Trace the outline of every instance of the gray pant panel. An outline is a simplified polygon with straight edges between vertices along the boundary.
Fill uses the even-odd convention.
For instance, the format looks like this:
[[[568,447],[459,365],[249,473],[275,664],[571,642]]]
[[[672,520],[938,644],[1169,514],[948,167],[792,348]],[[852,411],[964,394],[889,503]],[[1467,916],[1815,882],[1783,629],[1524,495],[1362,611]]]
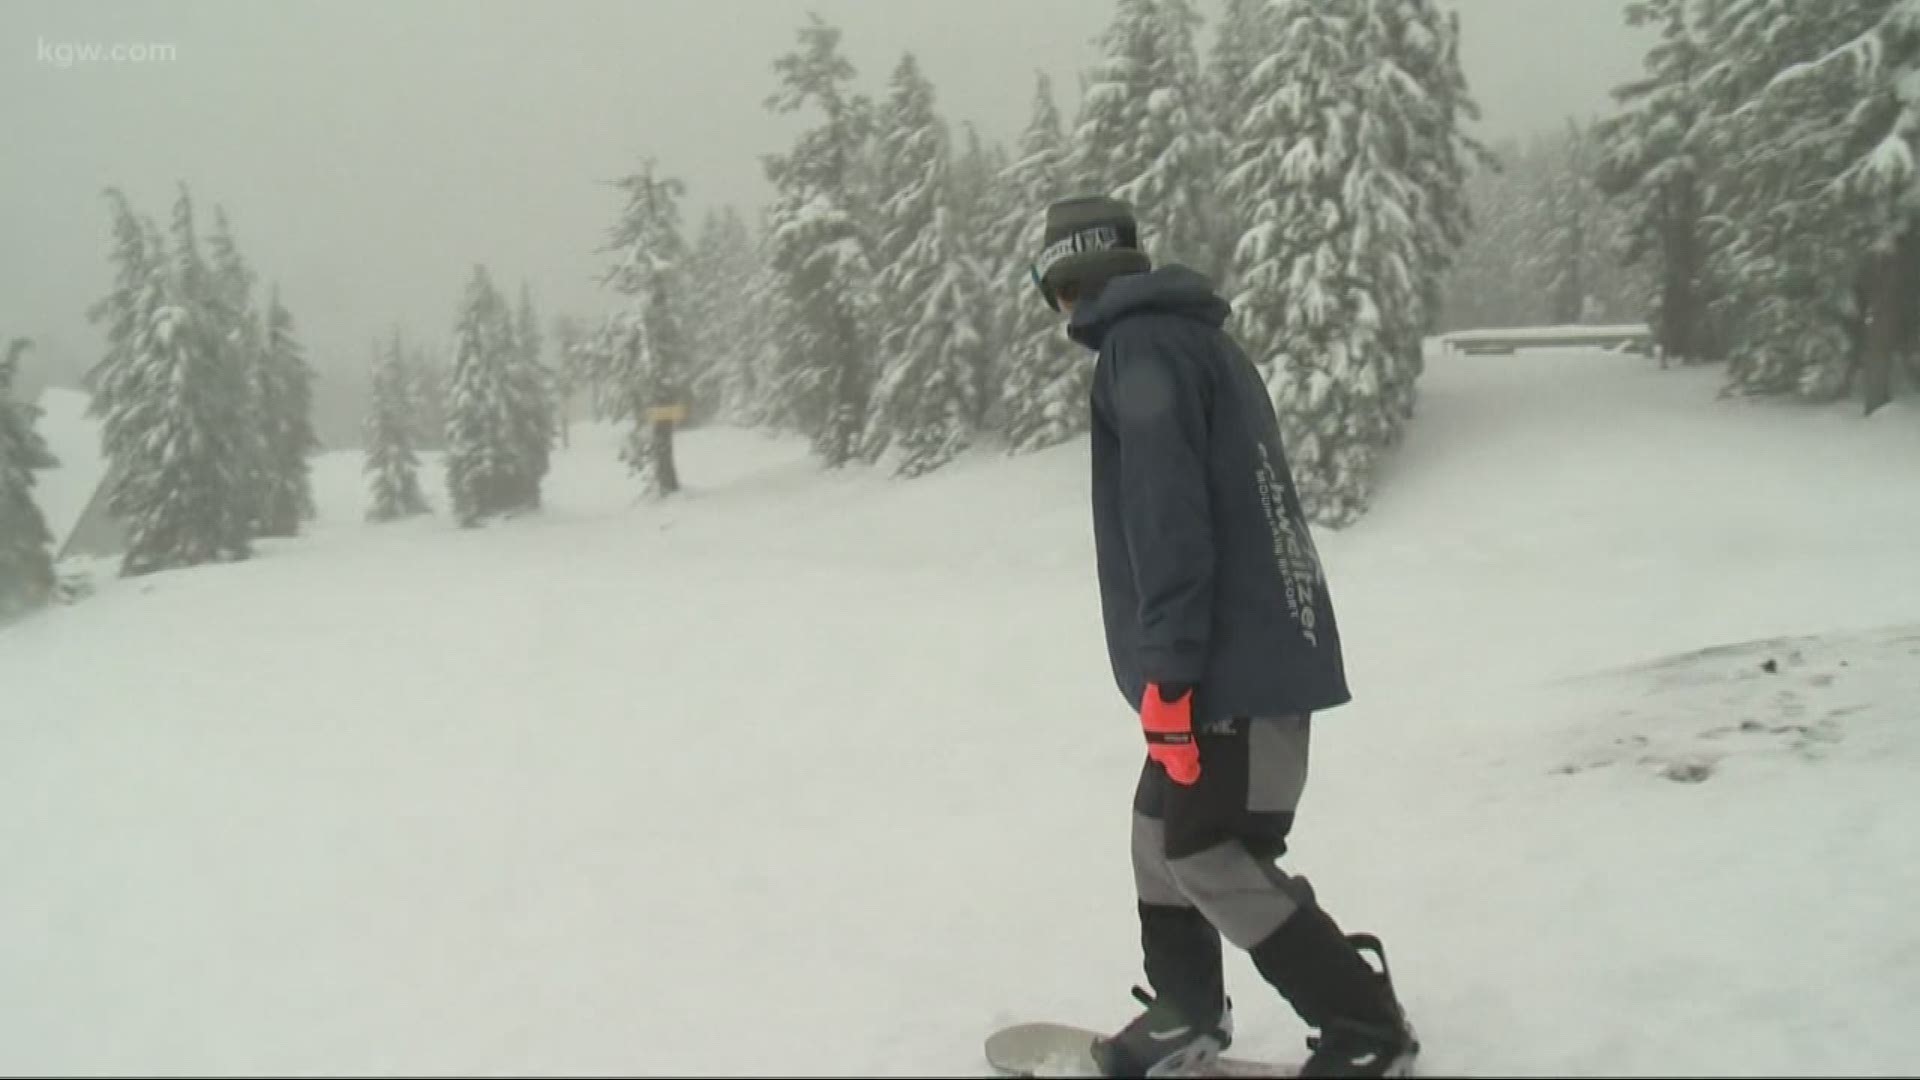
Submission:
[[[1241,839],[1232,837],[1177,859],[1167,857],[1167,825],[1160,817],[1135,809],[1130,843],[1137,895],[1144,904],[1197,907],[1228,941],[1243,949],[1251,949],[1280,926],[1299,907],[1302,883],[1296,883],[1272,861],[1257,857]],[[1309,719],[1304,717],[1258,718],[1247,724],[1245,787],[1233,800],[1251,826],[1255,816],[1294,812],[1301,800],[1308,771]],[[1194,801],[1172,800],[1163,809],[1176,813]],[[1227,781],[1227,776],[1207,776],[1203,749],[1202,783]]]

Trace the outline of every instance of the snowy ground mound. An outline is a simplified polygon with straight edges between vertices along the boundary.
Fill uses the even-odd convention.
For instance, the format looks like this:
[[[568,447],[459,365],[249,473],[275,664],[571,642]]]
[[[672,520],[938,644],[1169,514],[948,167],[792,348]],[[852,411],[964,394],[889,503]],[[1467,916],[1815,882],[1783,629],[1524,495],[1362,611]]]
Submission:
[[[542,513],[466,532],[448,522],[436,461],[424,463],[436,517],[370,526],[358,454],[330,454],[315,463],[321,518],[304,538],[264,543],[254,561],[99,584],[93,597],[0,630],[0,1071],[56,1073],[961,1075],[980,1072],[982,1035],[1007,1019],[1120,1023],[1139,976],[1126,832],[1139,732],[1109,682],[1092,578],[1084,442],[1014,461],[984,452],[912,483],[861,469],[822,475],[798,442],[721,429],[687,434],[680,456],[689,494],[663,507],[638,502],[606,429],[583,425],[556,460]],[[1435,1075],[1872,1074],[1907,1070],[1920,977],[1917,684],[1920,417],[1717,401],[1718,375],[1597,352],[1436,360],[1423,378],[1420,412],[1365,522],[1322,539],[1357,699],[1316,721],[1312,774],[1290,857],[1346,925],[1382,934]],[[1243,1056],[1297,1060],[1303,1029],[1238,956],[1229,964]]]
[[[1920,739],[1912,729],[1920,694],[1920,623],[1871,632],[1756,641],[1689,652],[1588,680],[1600,698],[1619,703],[1577,727],[1576,747],[1559,770],[1569,776],[1597,768],[1628,766],[1679,782],[1702,783],[1727,770],[1742,770],[1750,759],[1784,756],[1810,762],[1873,762],[1890,753],[1909,752]]]

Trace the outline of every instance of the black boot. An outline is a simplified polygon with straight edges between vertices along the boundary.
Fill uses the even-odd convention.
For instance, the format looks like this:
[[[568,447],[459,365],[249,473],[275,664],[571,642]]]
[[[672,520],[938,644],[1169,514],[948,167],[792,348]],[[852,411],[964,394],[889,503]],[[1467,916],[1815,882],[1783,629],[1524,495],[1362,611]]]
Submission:
[[[1096,1038],[1089,1049],[1101,1076],[1133,1078],[1171,1077],[1208,1070],[1232,1041],[1232,1022],[1230,1001],[1218,1015],[1198,1020],[1137,986],[1132,992],[1146,1009],[1112,1036]]]
[[[1097,1040],[1091,1050],[1103,1077],[1148,1077],[1169,1076],[1207,1067],[1232,1041],[1231,1003],[1224,991],[1221,935],[1195,907],[1142,903],[1138,905],[1144,966],[1152,992],[1136,987],[1133,994],[1146,1008],[1113,1036]]]
[[[1250,952],[1257,971],[1279,991],[1316,1035],[1308,1039],[1311,1055],[1298,1075],[1302,1077],[1374,1077],[1407,1075],[1420,1046],[1395,995],[1381,942],[1370,934],[1345,935],[1324,910],[1311,903],[1302,906],[1278,929]],[[1377,971],[1362,953],[1371,950],[1380,959]]]

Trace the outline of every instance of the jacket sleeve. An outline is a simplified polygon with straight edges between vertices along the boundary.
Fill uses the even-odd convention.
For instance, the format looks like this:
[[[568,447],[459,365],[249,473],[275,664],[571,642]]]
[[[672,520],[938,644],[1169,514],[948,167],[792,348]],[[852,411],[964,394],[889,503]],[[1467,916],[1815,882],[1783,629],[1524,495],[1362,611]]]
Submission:
[[[1140,669],[1148,681],[1163,684],[1199,684],[1205,670],[1211,625],[1215,562],[1207,468],[1207,410],[1199,382],[1204,368],[1172,353],[1161,339],[1140,335],[1112,342],[1111,414],[1120,450],[1121,519],[1139,601]]]

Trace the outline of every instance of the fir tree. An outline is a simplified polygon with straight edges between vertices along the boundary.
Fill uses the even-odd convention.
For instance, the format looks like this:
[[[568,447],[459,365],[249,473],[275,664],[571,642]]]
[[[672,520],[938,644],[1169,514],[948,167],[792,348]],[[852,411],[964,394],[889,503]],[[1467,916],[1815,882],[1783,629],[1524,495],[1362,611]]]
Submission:
[[[1118,0],[1114,18],[1102,37],[1103,59],[1092,72],[1083,99],[1071,180],[1129,201],[1142,211],[1142,242],[1159,263],[1184,263],[1216,278],[1221,277],[1215,186],[1224,148],[1207,95],[1193,37],[1200,19],[1189,0]]]
[[[301,524],[314,518],[315,510],[310,477],[309,455],[320,447],[312,423],[312,383],[314,374],[295,335],[291,313],[283,305],[277,285],[269,295],[265,343],[259,359],[257,400],[265,450],[264,497],[259,533],[266,536],[289,537],[297,535]]]
[[[762,275],[752,234],[737,210],[730,205],[704,218],[685,282],[690,321],[684,324],[696,373],[693,397],[701,403],[701,414],[735,424],[757,423],[758,411],[756,405],[760,374],[755,351],[756,338],[755,321],[761,301],[754,293]]]
[[[413,410],[413,446],[420,450],[445,448],[449,418],[448,404],[452,394],[452,371],[439,358],[435,351],[423,345],[409,342],[403,345],[404,367],[409,397]]]
[[[680,487],[674,456],[672,410],[684,407],[688,367],[685,336],[679,321],[684,292],[687,254],[677,205],[685,186],[676,179],[656,177],[650,161],[641,170],[616,182],[626,200],[607,249],[616,258],[602,281],[626,298],[626,308],[614,313],[580,352],[584,369],[591,373],[602,417],[627,424],[628,434],[620,456],[641,480],[646,495],[658,497],[674,494]]]
[[[1912,298],[1920,289],[1920,198],[1915,195],[1920,129],[1914,103],[1920,63],[1920,12],[1910,0],[1834,0],[1818,4],[1778,4],[1747,0],[1718,0],[1705,8],[1701,36],[1714,43],[1716,61],[1701,81],[1713,109],[1704,140],[1720,165],[1711,266],[1727,289],[1719,310],[1730,332],[1730,389],[1756,393],[1790,392],[1817,399],[1835,398],[1856,386],[1869,414],[1889,398],[1899,357],[1914,353],[1920,329]]]
[[[372,377],[372,408],[365,424],[368,451],[363,471],[371,477],[372,504],[366,515],[369,521],[384,522],[429,512],[428,503],[419,483],[413,441],[413,404],[402,339],[396,328],[384,352],[376,345],[373,350]]]
[[[575,399],[581,386],[582,378],[577,359],[578,346],[585,340],[585,332],[579,320],[572,315],[560,315],[553,320],[552,333],[555,346],[553,372],[555,395],[556,423],[558,443],[563,448],[569,446]]]
[[[245,444],[243,454],[250,503],[246,511],[250,536],[266,535],[273,487],[273,469],[266,428],[266,349],[261,319],[252,299],[256,276],[242,257],[223,207],[214,207],[214,228],[208,239],[208,258],[213,294],[210,316],[219,329],[218,335],[229,356],[229,362],[242,374],[249,399],[244,414],[249,422],[240,434]]]
[[[247,378],[225,343],[214,283],[199,247],[189,193],[182,186],[174,207],[171,252],[152,223],[116,222],[117,256],[136,256],[147,279],[134,296],[123,296],[118,288],[99,309],[113,324],[94,406],[103,410],[102,439],[108,463],[107,510],[126,524],[129,537],[121,572],[129,575],[251,557],[250,523],[257,502],[246,410],[251,399]],[[125,234],[136,230],[145,234],[137,246],[126,243]],[[120,281],[137,275],[123,266]],[[128,338],[118,337],[124,315]]]
[[[951,199],[956,238],[966,271],[973,277],[969,287],[978,299],[972,318],[981,343],[974,351],[976,376],[972,396],[975,411],[968,421],[981,438],[1003,427],[1001,386],[1004,382],[1012,328],[1016,315],[1013,304],[1032,297],[1023,286],[1025,274],[1015,271],[1019,253],[1003,248],[998,228],[1010,211],[1002,200],[1007,190],[995,180],[1011,164],[1004,146],[983,144],[975,124],[964,122],[965,141],[952,161]]]
[[[1625,8],[1628,22],[1637,29],[1658,25],[1662,35],[1647,54],[1645,76],[1614,91],[1620,111],[1598,123],[1595,134],[1600,145],[1595,177],[1601,189],[1626,214],[1623,257],[1629,264],[1648,264],[1657,283],[1645,302],[1646,316],[1665,356],[1688,361],[1720,358],[1718,337],[1707,315],[1715,290],[1707,275],[1710,162],[1703,159],[1703,124],[1709,116],[1701,83],[1712,56],[1697,21],[1698,0],[1636,0]]]
[[[1432,272],[1421,234],[1434,197],[1408,172],[1423,95],[1395,64],[1390,26],[1371,5],[1355,3],[1336,9],[1311,0],[1278,0],[1266,9],[1276,50],[1249,73],[1251,108],[1233,144],[1240,155],[1226,181],[1229,197],[1255,209],[1237,253],[1239,290],[1235,298],[1249,343],[1272,388],[1306,510],[1319,523],[1336,527],[1350,523],[1367,510],[1378,458],[1397,441],[1410,405],[1428,272]]]
[[[19,358],[30,347],[27,338],[14,338],[0,360],[0,621],[45,604],[54,595],[56,579],[50,546],[54,539],[33,497],[34,470],[53,468],[58,464],[35,427],[40,409],[29,403],[12,399]]]
[[[1087,404],[1092,367],[1065,337],[1059,317],[1042,303],[1025,279],[1025,269],[1042,245],[1046,208],[1062,191],[1061,173],[1064,162],[1061,116],[1054,99],[1050,78],[1043,72],[1037,76],[1032,116],[1019,144],[1019,158],[1000,175],[1008,210],[995,229],[996,249],[1009,253],[1002,277],[1012,278],[1014,266],[1021,269],[1021,288],[1007,290],[1016,302],[1007,335],[1006,375],[1001,384],[1003,429],[1007,446],[1016,453],[1043,449],[1084,433],[1089,416]]]
[[[507,359],[507,385],[510,395],[510,417],[516,464],[514,491],[515,506],[528,509],[537,508],[541,502],[541,484],[549,471],[554,440],[554,379],[541,361],[541,343],[530,290],[523,285],[517,315],[509,316],[505,328]]]
[[[879,175],[890,196],[879,208],[877,236],[883,263],[876,290],[892,301],[882,309],[884,321],[879,348],[880,374],[871,405],[864,457],[871,462],[897,442],[904,453],[899,472],[914,476],[938,467],[971,443],[978,406],[982,340],[977,273],[961,249],[951,181],[951,151],[947,129],[935,112],[933,89],[911,54],[905,55],[893,73],[890,96],[880,113]]]
[[[861,192],[872,191],[865,155],[870,112],[863,100],[848,89],[856,70],[839,52],[841,32],[815,16],[800,31],[800,48],[774,62],[781,86],[766,102],[778,115],[816,106],[822,118],[820,125],[802,133],[790,153],[765,159],[766,175],[775,188],[770,255],[784,294],[785,331],[774,394],[781,397],[780,410],[811,438],[816,455],[829,468],[841,467],[856,458],[866,421],[873,349],[874,303],[872,242],[863,225]]]
[[[914,477],[944,465],[973,442],[983,343],[977,273],[962,250],[952,188],[952,153],[947,129],[935,112],[933,89],[909,53],[894,70],[889,99],[881,112],[878,172],[891,196],[880,208],[878,236],[884,263],[876,290],[888,299],[879,350],[881,369],[871,405],[865,457],[875,461],[889,446],[901,451],[897,472]]]
[[[1247,156],[1248,149],[1236,145],[1255,103],[1249,76],[1256,65],[1273,52],[1274,22],[1263,15],[1267,0],[1227,0],[1214,36],[1203,83],[1215,130],[1221,134],[1220,156],[1222,168]],[[1229,198],[1215,198],[1214,213],[1217,234],[1214,246],[1221,290],[1231,293],[1238,285],[1233,276],[1237,269],[1233,254],[1250,225],[1251,208]]]
[[[462,527],[473,527],[487,517],[524,508],[527,464],[524,460],[523,429],[517,418],[516,346],[507,307],[485,267],[477,264],[472,270],[456,327],[448,422],[446,459],[447,485],[455,518]]]

